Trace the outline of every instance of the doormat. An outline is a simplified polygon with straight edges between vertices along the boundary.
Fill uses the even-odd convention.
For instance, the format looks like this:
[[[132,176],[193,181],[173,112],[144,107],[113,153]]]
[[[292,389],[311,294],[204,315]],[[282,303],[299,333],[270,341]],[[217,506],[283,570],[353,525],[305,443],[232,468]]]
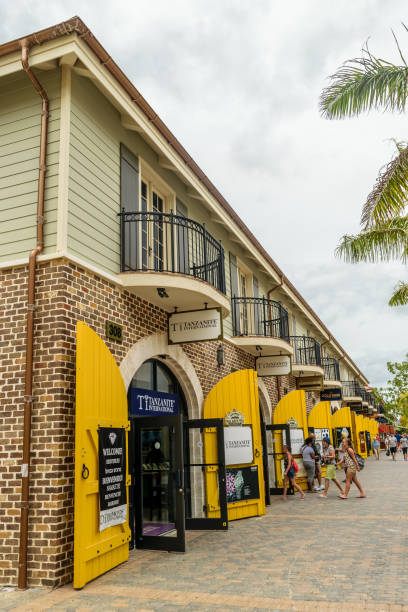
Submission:
[[[143,535],[150,536],[159,536],[164,534],[175,529],[175,523],[144,523],[143,528]]]

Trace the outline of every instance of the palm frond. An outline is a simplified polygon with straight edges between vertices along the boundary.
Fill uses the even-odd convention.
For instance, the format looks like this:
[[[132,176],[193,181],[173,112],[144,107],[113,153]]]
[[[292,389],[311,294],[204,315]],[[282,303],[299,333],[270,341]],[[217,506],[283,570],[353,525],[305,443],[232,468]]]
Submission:
[[[330,77],[331,81],[330,85],[323,90],[320,99],[320,108],[323,118],[334,119],[355,116],[372,109],[382,109],[388,111],[402,112],[406,109],[408,93],[408,67],[405,63],[401,66],[397,66],[385,60],[376,57],[365,47],[362,57],[349,60]]]
[[[374,262],[396,260],[401,260],[404,264],[408,259],[408,216],[397,217],[385,223],[374,226],[368,230],[356,235],[345,235],[336,249],[336,256],[341,258],[350,263],[355,263],[364,261],[369,262]]]
[[[407,204],[408,196],[408,144],[403,142],[395,142],[397,151],[393,159],[388,164],[381,168],[376,182],[371,192],[368,196],[362,211],[361,222],[364,228],[367,229],[372,225],[382,224],[404,210]]]
[[[408,305],[408,284],[400,281],[395,288],[394,292],[392,296],[389,301],[389,305],[394,307],[395,306]]]

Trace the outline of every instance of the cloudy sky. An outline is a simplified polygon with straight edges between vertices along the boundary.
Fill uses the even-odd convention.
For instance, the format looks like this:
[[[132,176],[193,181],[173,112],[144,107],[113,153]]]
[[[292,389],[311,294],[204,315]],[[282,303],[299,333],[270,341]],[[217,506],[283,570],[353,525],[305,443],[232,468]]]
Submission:
[[[373,52],[398,63],[391,28],[396,31],[408,55],[408,35],[402,30],[401,21],[408,23],[408,3],[403,0],[335,0],[290,0],[283,2],[276,0],[87,0],[3,0],[0,4],[0,41],[7,41],[77,15],[81,17],[251,229],[375,386],[387,381],[386,360],[401,360],[408,350],[407,309],[390,309],[386,303],[397,280],[407,278],[407,271],[400,265],[345,264],[336,260],[333,253],[341,235],[358,231],[360,210],[380,168],[392,155],[391,138],[408,139],[407,117],[378,114],[351,120],[330,122],[319,117],[318,97],[330,74],[346,59],[358,56],[367,38]]]

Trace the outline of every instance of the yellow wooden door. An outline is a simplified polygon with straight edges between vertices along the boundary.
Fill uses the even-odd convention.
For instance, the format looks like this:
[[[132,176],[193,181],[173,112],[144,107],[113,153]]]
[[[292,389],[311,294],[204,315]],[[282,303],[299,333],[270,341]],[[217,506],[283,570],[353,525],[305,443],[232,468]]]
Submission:
[[[75,460],[75,504],[74,527],[74,588],[81,588],[89,581],[128,559],[130,535],[130,531],[128,522],[99,531],[99,491],[98,468],[98,427],[129,428],[126,389],[119,369],[111,353],[100,337],[82,321],[77,326],[76,387]],[[126,467],[127,503],[129,480],[127,455]]]
[[[227,467],[227,480],[228,478],[228,467],[232,469],[240,468],[244,469],[252,467],[258,471],[259,498],[233,502],[228,504],[228,521],[241,518],[265,514],[265,494],[263,470],[262,447],[259,406],[257,373],[253,370],[248,369],[232,373],[217,383],[209,393],[204,404],[203,415],[205,419],[214,418],[225,418],[226,414],[234,410],[243,414],[246,425],[252,425],[253,455],[252,463]],[[207,514],[209,518],[220,516],[218,500],[218,487],[213,466],[209,466],[206,470],[206,480]],[[205,459],[206,463],[217,463],[215,430],[207,429],[204,432],[204,439]]]
[[[297,482],[303,489],[307,489],[307,483],[306,474],[300,452],[300,448],[304,441],[308,436],[308,429],[305,394],[304,390],[296,390],[287,394],[279,401],[274,410],[273,415],[273,425],[290,424],[290,435],[293,455],[299,467],[297,475]],[[283,441],[281,433],[275,432],[274,437],[273,448],[275,455],[275,463],[276,485],[279,489],[283,487],[283,477],[284,467],[282,449]],[[297,442],[295,448],[295,439]]]
[[[350,430],[350,436],[354,445],[356,442],[354,432],[354,427],[352,421],[351,412],[350,407],[346,406],[336,411],[332,416],[332,424],[335,434],[338,434],[334,436],[335,438],[334,443],[337,449],[341,445],[342,431],[343,429],[346,434],[346,430]]]
[[[313,407],[308,416],[308,428],[314,428],[315,435],[319,450],[322,451],[322,443],[323,437],[329,436],[332,444],[334,443],[333,439],[332,422],[330,402],[328,401],[321,401]],[[325,476],[326,470],[326,466],[322,464],[322,475]]]

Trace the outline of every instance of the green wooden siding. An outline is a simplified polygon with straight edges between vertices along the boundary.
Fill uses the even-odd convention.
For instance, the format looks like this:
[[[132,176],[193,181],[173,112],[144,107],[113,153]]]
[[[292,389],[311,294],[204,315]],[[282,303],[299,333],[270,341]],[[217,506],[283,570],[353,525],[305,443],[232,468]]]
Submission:
[[[120,210],[120,133],[120,122],[118,113],[89,81],[72,73],[72,80],[69,185],[68,231],[68,251],[109,273],[118,273],[120,261],[120,228],[118,214]]]
[[[38,184],[38,168],[40,137],[41,100],[25,74],[21,72],[1,79],[0,84],[0,262],[27,258],[36,243],[36,215]],[[55,252],[56,240],[60,109],[60,76],[58,70],[47,72],[36,72],[50,99],[50,113],[48,139],[45,202],[44,254]]]

